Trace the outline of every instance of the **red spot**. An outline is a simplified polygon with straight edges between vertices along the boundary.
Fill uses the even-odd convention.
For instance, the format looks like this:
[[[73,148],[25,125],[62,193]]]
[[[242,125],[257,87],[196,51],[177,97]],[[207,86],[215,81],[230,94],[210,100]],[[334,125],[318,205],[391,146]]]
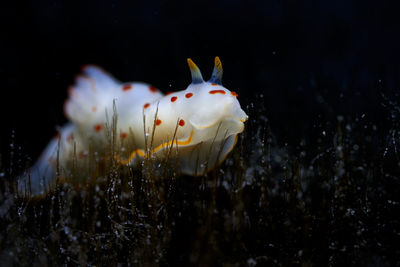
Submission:
[[[180,121],[179,119],[179,124],[180,126],[184,126],[185,124],[185,122],[182,118]]]
[[[231,95],[237,98],[238,96],[239,95],[235,92],[233,91],[232,90]]]
[[[156,87],[152,86],[149,86],[149,90],[154,93],[156,93],[158,90],[157,91]]]
[[[144,109],[148,108],[150,105],[150,103],[145,103],[143,107],[144,107]]]
[[[223,94],[227,93],[223,90],[212,90],[208,92],[211,94],[217,94],[218,93]]]
[[[210,85],[214,86],[217,86],[217,83],[213,83]]]
[[[87,153],[83,151],[81,151],[78,153],[78,157],[81,158],[85,158],[87,155]]]
[[[72,142],[74,140],[74,136],[73,133],[70,133],[67,138],[67,142]]]
[[[97,111],[97,107],[95,106],[92,107],[92,112],[96,112]]]
[[[187,98],[189,98],[193,96],[193,93],[188,93],[184,96]]]
[[[175,102],[178,98],[176,96],[172,96],[174,97],[171,97],[171,102]]]
[[[97,132],[99,132],[103,129],[103,125],[102,124],[98,124],[94,126],[94,130]]]
[[[126,86],[125,84],[122,88],[123,91],[127,91],[131,89],[132,89],[132,85],[128,84]]]
[[[173,93],[173,91],[169,91],[166,93],[166,97],[167,96]]]
[[[121,139],[123,139],[127,138],[128,134],[124,132],[123,131],[120,135]]]
[[[156,122],[156,126],[157,126],[161,125],[162,121],[159,119],[157,119]]]

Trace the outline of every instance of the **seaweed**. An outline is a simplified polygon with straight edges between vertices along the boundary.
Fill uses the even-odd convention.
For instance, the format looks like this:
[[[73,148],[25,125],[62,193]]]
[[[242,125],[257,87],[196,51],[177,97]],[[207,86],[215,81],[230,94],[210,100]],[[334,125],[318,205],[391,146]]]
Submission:
[[[125,144],[118,143],[117,116],[115,111],[106,129],[108,142],[100,152],[90,149],[87,162],[75,157],[68,171],[59,170],[59,175],[67,173],[68,177],[60,178],[56,188],[40,198],[16,195],[16,176],[21,168],[30,164],[22,152],[15,153],[15,145],[10,146],[11,164],[1,164],[0,203],[0,257],[3,266],[50,265],[172,265],[277,266],[300,265],[368,265],[391,266],[400,264],[400,249],[391,244],[400,244],[400,224],[396,215],[400,211],[398,143],[400,127],[398,120],[400,113],[399,105],[383,96],[381,100],[387,116],[388,130],[362,116],[338,116],[333,120],[318,117],[314,127],[296,144],[290,144],[283,138],[275,135],[269,121],[260,95],[257,103],[250,103],[246,111],[250,117],[244,133],[240,135],[237,146],[223,164],[208,174],[198,177],[182,176],[177,173],[172,156],[161,162],[150,157],[145,159],[136,166],[118,164],[114,157],[102,157],[98,154],[123,156],[135,145],[128,140]]]

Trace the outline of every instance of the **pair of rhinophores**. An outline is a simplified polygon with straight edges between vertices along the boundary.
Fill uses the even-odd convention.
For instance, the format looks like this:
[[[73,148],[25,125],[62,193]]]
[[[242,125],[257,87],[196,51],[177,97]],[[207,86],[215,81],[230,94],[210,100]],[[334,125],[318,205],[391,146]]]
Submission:
[[[41,195],[56,184],[56,169],[62,170],[66,168],[73,158],[83,160],[87,157],[90,144],[99,144],[107,142],[106,125],[109,115],[115,108],[118,115],[117,132],[119,136],[117,141],[122,146],[129,138],[134,141],[135,147],[126,157],[115,157],[120,164],[134,164],[137,159],[148,157],[159,159],[165,158],[167,154],[176,158],[178,171],[184,174],[196,176],[204,174],[223,161],[236,144],[238,134],[244,130],[244,123],[248,117],[239,104],[236,93],[223,87],[221,82],[223,70],[220,60],[217,56],[210,81],[204,81],[201,72],[191,59],[187,59],[192,77],[192,83],[184,90],[163,95],[159,90],[150,85],[138,82],[122,83],[100,68],[92,65],[86,66],[82,69],[83,74],[77,77],[75,85],[69,89],[69,97],[64,104],[64,111],[70,122],[59,129],[59,133],[47,146],[35,165],[19,178],[18,185],[20,193],[35,195]]]

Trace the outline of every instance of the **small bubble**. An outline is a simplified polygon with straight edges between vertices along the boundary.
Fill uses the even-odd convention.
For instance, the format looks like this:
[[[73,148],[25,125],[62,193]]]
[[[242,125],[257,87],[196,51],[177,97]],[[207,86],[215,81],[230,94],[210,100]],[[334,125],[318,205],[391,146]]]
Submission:
[[[68,235],[70,230],[68,229],[70,228],[66,227],[64,229],[65,234]]]
[[[303,254],[303,250],[299,250],[298,252],[298,256],[301,257]]]
[[[256,266],[257,265],[257,261],[254,259],[253,258],[249,258],[247,261],[247,265],[250,266]]]

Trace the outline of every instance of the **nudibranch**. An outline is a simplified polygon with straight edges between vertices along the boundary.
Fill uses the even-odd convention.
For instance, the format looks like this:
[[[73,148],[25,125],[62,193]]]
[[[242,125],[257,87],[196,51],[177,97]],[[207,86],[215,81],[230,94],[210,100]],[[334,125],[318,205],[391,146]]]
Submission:
[[[191,72],[192,82],[185,90],[175,92],[164,95],[155,87],[145,83],[134,82],[128,83],[122,83],[100,68],[92,65],[83,67],[81,75],[77,76],[75,85],[68,89],[69,96],[64,105],[64,112],[70,122],[59,129],[59,133],[48,145],[34,166],[18,179],[19,191],[25,193],[29,192],[33,195],[41,194],[54,185],[56,178],[56,168],[66,169],[69,163],[74,157],[80,159],[88,155],[89,147],[89,140],[94,144],[99,144],[107,142],[106,127],[111,112],[115,109],[118,115],[117,131],[120,137],[119,144],[125,139],[130,138],[134,140],[135,148],[125,157],[116,157],[117,162],[124,164],[135,164],[139,159],[149,157],[157,159],[165,158],[167,154],[174,157],[177,161],[178,172],[189,175],[196,176],[205,174],[223,161],[236,144],[238,134],[244,130],[244,123],[248,118],[237,99],[238,95],[222,86],[222,65],[220,59],[216,57],[213,71],[211,77],[208,81],[204,81],[200,70],[190,58],[187,60]]]

